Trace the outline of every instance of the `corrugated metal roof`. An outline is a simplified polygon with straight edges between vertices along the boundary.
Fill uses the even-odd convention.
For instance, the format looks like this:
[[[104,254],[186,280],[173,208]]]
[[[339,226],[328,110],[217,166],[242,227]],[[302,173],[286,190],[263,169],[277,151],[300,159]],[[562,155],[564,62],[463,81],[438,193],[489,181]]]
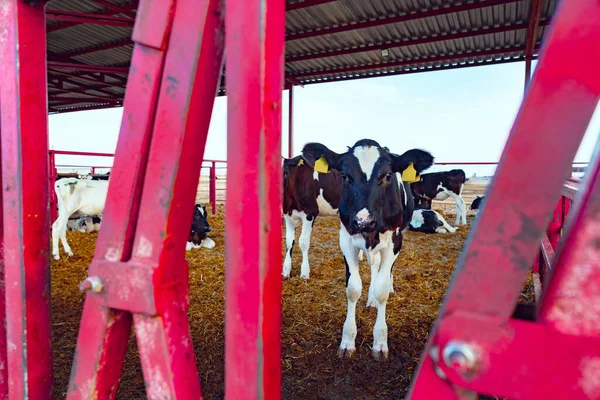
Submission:
[[[309,0],[299,1],[286,1],[290,7],[286,15],[286,74],[289,82],[305,84],[392,75],[519,61],[524,61],[532,0],[479,0],[463,1],[437,0]],[[49,80],[50,110],[56,112],[84,108],[122,105],[127,74],[119,69],[99,67],[128,67],[134,46],[131,42],[132,22],[135,16],[136,0],[54,0],[49,4],[48,27]],[[63,11],[113,18],[111,25],[57,21],[51,19]],[[556,7],[557,0],[542,0],[542,8],[534,55],[545,34],[549,21]],[[81,71],[81,67],[71,64],[88,64],[93,71]],[[109,103],[103,103],[103,98],[112,98]],[[67,98],[74,99],[70,105]]]

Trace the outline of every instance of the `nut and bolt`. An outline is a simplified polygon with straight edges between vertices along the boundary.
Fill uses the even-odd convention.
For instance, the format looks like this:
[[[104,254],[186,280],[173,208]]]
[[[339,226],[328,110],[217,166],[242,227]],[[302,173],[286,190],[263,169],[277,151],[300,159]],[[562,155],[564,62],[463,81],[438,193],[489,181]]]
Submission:
[[[467,343],[456,341],[452,341],[447,344],[443,350],[442,355],[445,364],[449,367],[464,375],[467,375],[475,371],[477,361],[477,357],[473,348]]]
[[[97,277],[94,276],[86,278],[83,282],[82,281],[79,285],[79,290],[83,292],[91,291],[96,293],[100,293],[102,291],[103,287],[102,281]]]

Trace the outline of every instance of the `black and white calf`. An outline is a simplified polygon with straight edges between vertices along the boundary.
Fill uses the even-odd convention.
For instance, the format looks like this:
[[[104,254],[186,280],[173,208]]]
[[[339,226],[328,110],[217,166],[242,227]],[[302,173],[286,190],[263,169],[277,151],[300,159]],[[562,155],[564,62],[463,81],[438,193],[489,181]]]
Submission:
[[[472,210],[477,210],[478,213],[479,211],[483,205],[483,204],[485,197],[486,196],[476,196],[469,208]]]
[[[412,218],[409,226],[409,230],[412,231],[424,233],[445,233],[449,232],[452,233],[456,232],[456,228],[449,225],[443,217],[438,212],[431,210],[418,209],[413,211]]]
[[[392,268],[402,246],[402,232],[408,227],[414,207],[413,199],[408,184],[402,182],[400,174],[412,163],[418,173],[430,167],[433,162],[433,156],[425,151],[414,149],[400,155],[393,154],[373,140],[364,139],[357,142],[345,153],[339,154],[318,143],[310,143],[304,146],[302,154],[307,163],[313,166],[316,160],[323,156],[331,168],[340,172],[343,181],[339,209],[339,216],[341,221],[340,236],[340,245],[346,265],[346,292],[348,300],[347,318],[344,324],[339,354],[350,356],[355,352],[355,342],[357,331],[355,316],[356,306],[362,291],[362,282],[359,274],[358,261],[359,250],[363,251],[371,268],[371,281],[367,305],[377,307],[377,317],[374,329],[373,355],[377,359],[388,357],[387,328],[385,313],[387,301],[392,288]]]
[[[196,204],[189,237],[186,247],[186,252],[194,248],[199,248],[203,247],[211,249],[215,247],[215,242],[206,235],[212,230],[207,220],[207,216],[206,207],[200,204]]]
[[[67,226],[69,230],[78,231],[84,233],[90,233],[95,231],[99,231],[101,223],[101,216],[97,215],[93,216],[84,216],[80,215],[74,219],[72,215],[69,219]]]
[[[419,182],[411,183],[411,187],[412,193],[415,199],[415,205],[417,209],[431,209],[431,204],[432,200],[436,200],[443,201],[450,197],[455,201],[456,207],[456,219],[455,226],[466,225],[466,206],[464,201],[461,196],[466,180],[465,172],[461,169],[455,169],[450,171],[422,174]]]
[[[299,245],[302,252],[301,278],[308,279],[310,272],[308,257],[308,252],[310,245],[310,237],[315,220],[318,215],[337,215],[342,186],[342,180],[339,172],[335,170],[325,173],[320,173],[316,171],[303,160],[302,155],[289,159],[284,159],[283,166],[283,210],[286,232],[286,254],[282,274],[284,278],[290,277],[292,262],[292,252],[295,241],[295,235],[297,227],[302,226],[299,241]]]

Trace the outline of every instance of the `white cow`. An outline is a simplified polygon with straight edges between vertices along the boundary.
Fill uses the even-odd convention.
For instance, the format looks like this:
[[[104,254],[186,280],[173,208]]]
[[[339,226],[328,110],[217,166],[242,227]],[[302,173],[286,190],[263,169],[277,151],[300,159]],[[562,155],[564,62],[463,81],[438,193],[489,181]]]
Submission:
[[[64,178],[55,181],[55,189],[58,205],[58,217],[52,226],[52,253],[55,260],[60,259],[58,240],[60,239],[65,251],[69,256],[74,256],[66,238],[66,233],[69,217],[75,213],[79,213],[83,216],[92,216],[102,214],[106,200],[109,182],[108,180],[84,180],[73,178]]]

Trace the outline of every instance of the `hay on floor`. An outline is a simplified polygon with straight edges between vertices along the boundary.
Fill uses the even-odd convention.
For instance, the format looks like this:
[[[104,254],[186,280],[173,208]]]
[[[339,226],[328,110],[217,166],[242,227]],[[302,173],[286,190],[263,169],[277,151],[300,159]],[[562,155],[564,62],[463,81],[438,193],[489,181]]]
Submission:
[[[372,334],[376,309],[365,309],[370,272],[365,262],[360,263],[363,291],[357,310],[357,351],[352,359],[337,359],[337,351],[346,314],[345,269],[338,243],[339,219],[332,217],[318,217],[313,231],[309,258],[311,267],[310,280],[299,279],[301,255],[297,245],[293,254],[292,277],[283,283],[282,370],[282,394],[284,399],[338,399],[357,398],[398,399],[405,395],[468,233],[474,214],[469,211],[469,225],[462,227],[454,234],[439,234],[429,235],[411,232],[406,234],[403,248],[394,268],[395,293],[390,296],[387,308],[388,340],[390,359],[384,363],[374,361],[371,356]],[[189,318],[203,394],[206,399],[223,399],[224,367],[224,223],[223,207],[219,207],[218,215],[208,217],[213,230],[211,236],[216,243],[215,249],[194,249],[186,254],[189,263],[191,304]],[[87,268],[92,258],[97,235],[69,231],[68,238],[75,253],[74,257],[52,262],[53,340],[55,377],[54,398],[65,398],[84,298],[76,286],[87,276]],[[132,335],[118,394],[119,399],[145,399],[144,384],[135,342]],[[454,225],[454,205],[445,201],[440,207],[434,203],[434,209],[442,212],[450,224]],[[523,301],[533,301],[532,285],[529,279],[523,291]],[[286,249],[282,239],[282,257]]]

